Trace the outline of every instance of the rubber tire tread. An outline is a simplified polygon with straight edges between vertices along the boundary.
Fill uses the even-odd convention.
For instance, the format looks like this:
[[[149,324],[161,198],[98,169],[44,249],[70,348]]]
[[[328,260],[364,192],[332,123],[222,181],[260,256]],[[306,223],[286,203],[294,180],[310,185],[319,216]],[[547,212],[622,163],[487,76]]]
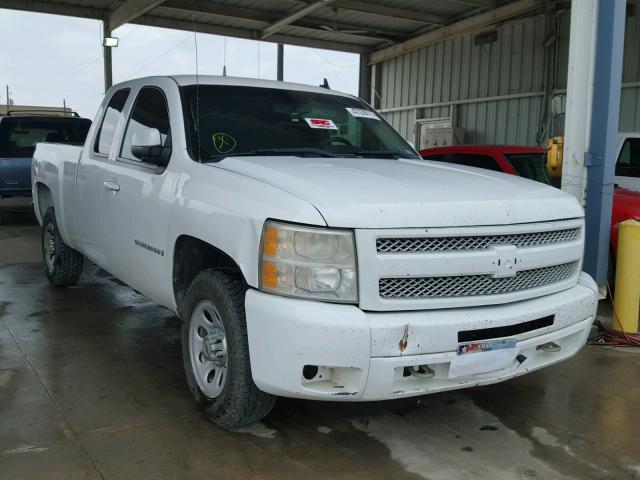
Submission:
[[[44,215],[41,232],[41,242],[43,261],[46,274],[50,282],[57,287],[61,287],[75,285],[81,277],[84,257],[78,252],[65,244],[61,236],[58,228],[54,210],[53,208],[49,208]],[[53,269],[50,272],[44,259],[45,255],[44,237],[48,224],[53,224],[54,228],[54,239],[56,246],[56,257]]]
[[[182,353],[185,372],[190,391],[196,402],[204,411],[208,418],[223,429],[232,429],[259,421],[267,415],[275,405],[276,397],[258,389],[252,379],[244,305],[246,289],[244,282],[231,272],[218,269],[207,269],[198,274],[189,287],[185,296],[182,312]],[[189,325],[192,313],[199,302],[206,299],[212,301],[220,313],[225,329],[228,348],[228,363],[227,377],[222,393],[214,399],[206,397],[200,389],[192,371],[189,347]]]

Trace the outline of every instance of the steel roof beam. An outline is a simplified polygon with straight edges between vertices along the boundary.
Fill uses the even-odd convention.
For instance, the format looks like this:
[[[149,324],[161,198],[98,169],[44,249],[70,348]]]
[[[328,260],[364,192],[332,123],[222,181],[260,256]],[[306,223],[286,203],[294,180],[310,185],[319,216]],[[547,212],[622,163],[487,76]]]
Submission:
[[[284,27],[300,19],[313,12],[334,2],[334,0],[318,0],[306,6],[296,10],[275,21],[261,31],[261,39],[264,39],[280,30]]]
[[[67,4],[62,4],[45,1],[35,0],[0,0],[0,8],[58,15],[94,19],[103,19],[108,14],[107,10],[91,7]]]
[[[440,26],[446,25],[450,23],[450,19],[444,16],[420,12],[420,11],[411,10],[372,3],[359,0],[338,0],[333,5],[334,7],[346,10],[399,19]]]
[[[276,21],[282,16],[271,12],[247,8],[216,4],[209,2],[186,0],[169,0],[161,5],[162,9],[180,12],[185,12],[197,14],[206,14],[237,19],[247,19],[264,24],[259,28],[264,28],[271,23]],[[330,21],[322,19],[304,18],[289,25],[326,33],[336,33],[381,41],[398,41],[407,37],[400,32],[368,27],[364,25],[339,23],[341,30],[361,30],[363,33],[347,33],[322,29],[324,25],[331,24]]]
[[[490,9],[495,8],[505,1],[501,2],[495,0],[448,0],[448,1],[459,4],[472,7],[477,7]]]
[[[432,30],[409,39],[401,43],[374,51],[369,56],[370,63],[378,63],[410,52],[430,44],[478,30],[485,27],[508,20],[541,7],[539,0],[518,0],[487,11],[464,19],[443,27]]]
[[[117,8],[111,12],[107,20],[110,30],[114,30],[119,27],[143,15],[157,6],[161,4],[165,0],[127,0]]]
[[[276,33],[267,38],[265,41],[277,43],[348,52],[355,53],[365,53],[371,49],[364,46],[341,42],[311,38],[307,38],[284,34]],[[255,30],[246,29],[201,23],[196,23],[196,28],[197,32],[247,39],[260,40],[260,32]],[[193,31],[193,23],[189,20],[182,20],[153,16],[147,14],[132,21],[131,23],[152,26],[189,31]]]

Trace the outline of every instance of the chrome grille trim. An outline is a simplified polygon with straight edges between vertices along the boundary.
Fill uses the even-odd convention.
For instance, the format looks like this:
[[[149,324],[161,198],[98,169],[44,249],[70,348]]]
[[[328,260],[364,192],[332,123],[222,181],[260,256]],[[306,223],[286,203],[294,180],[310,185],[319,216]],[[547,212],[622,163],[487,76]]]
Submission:
[[[492,245],[509,244],[521,248],[555,244],[579,240],[581,232],[579,227],[559,230],[498,235],[459,236],[439,237],[376,238],[377,253],[414,253],[468,251],[486,250]]]
[[[508,293],[541,287],[566,280],[574,276],[579,265],[577,261],[562,264],[520,271],[514,277],[496,278],[489,275],[471,275],[455,276],[423,277],[379,278],[379,294],[382,299],[404,299],[411,298],[418,299],[484,296]]]

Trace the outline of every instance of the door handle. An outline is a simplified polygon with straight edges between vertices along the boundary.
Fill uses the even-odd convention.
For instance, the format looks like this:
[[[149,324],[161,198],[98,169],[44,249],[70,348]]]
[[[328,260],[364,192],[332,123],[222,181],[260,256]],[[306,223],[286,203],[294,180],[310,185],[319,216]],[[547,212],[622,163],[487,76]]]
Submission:
[[[116,192],[120,190],[120,185],[117,183],[108,181],[104,181],[103,184],[104,189],[107,190],[111,191]]]

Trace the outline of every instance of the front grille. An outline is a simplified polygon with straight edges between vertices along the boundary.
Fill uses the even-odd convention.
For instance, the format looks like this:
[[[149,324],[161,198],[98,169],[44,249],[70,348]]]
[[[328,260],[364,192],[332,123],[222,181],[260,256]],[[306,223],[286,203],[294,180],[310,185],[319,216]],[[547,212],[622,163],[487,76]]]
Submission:
[[[520,271],[514,277],[494,278],[488,275],[478,275],[402,278],[380,278],[379,283],[379,296],[386,299],[419,298],[467,297],[476,296],[502,294],[540,287],[565,280],[575,275],[579,262],[570,262],[563,264]]]
[[[580,227],[560,230],[513,234],[482,236],[440,237],[429,238],[425,237],[397,238],[377,238],[376,245],[378,253],[412,253],[484,250],[493,245],[508,244],[518,247],[530,247],[569,242],[580,238]]]

